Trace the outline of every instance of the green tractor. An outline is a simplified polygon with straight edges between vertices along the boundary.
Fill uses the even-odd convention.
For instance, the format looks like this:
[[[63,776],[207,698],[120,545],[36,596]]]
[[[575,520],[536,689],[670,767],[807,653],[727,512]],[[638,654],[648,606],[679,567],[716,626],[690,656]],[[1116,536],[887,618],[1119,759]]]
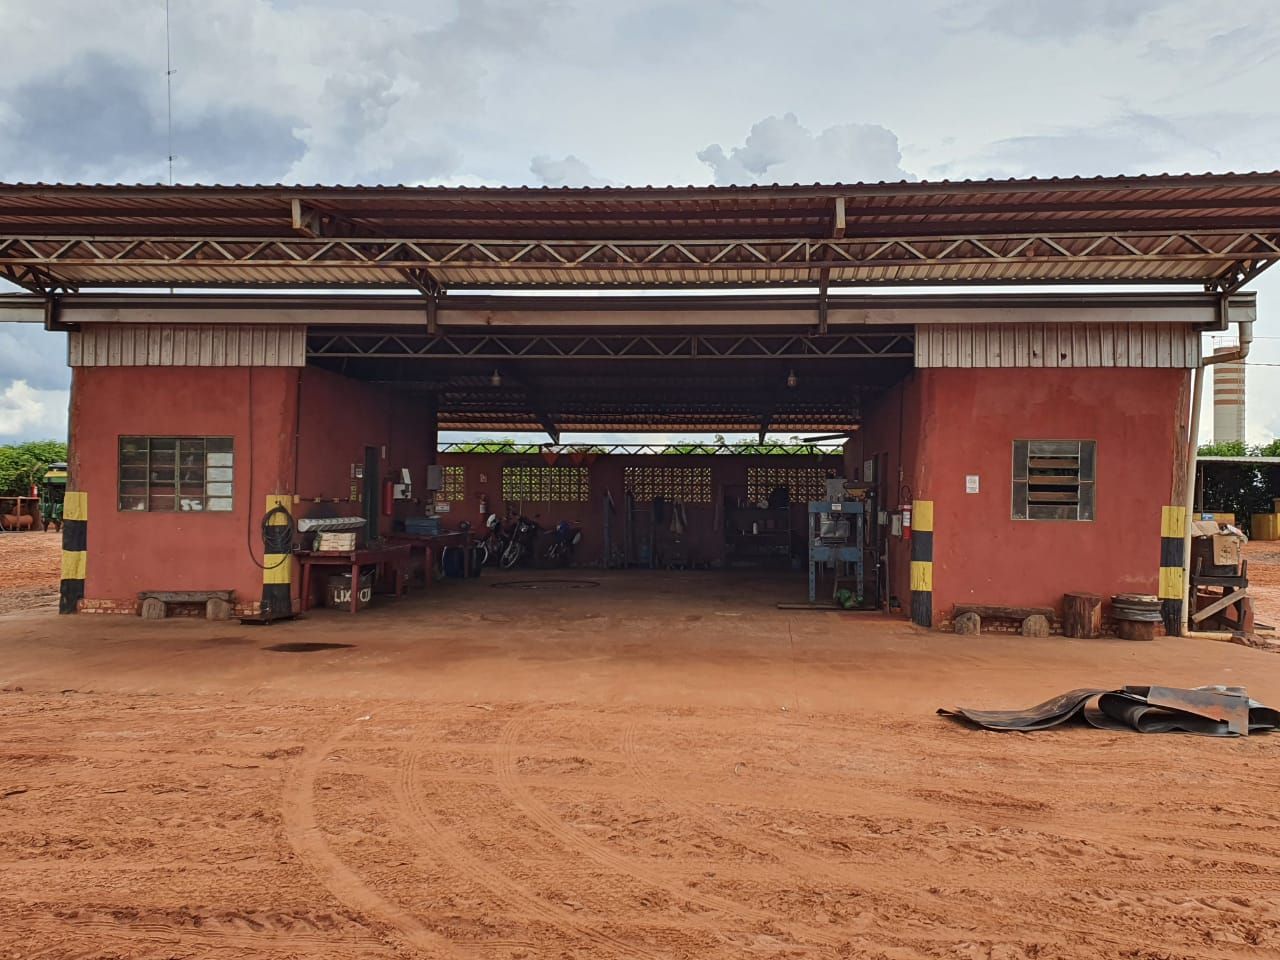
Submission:
[[[63,518],[64,501],[68,479],[68,465],[60,462],[51,464],[47,467],[38,484],[39,491],[40,513],[44,529],[46,533],[51,525],[57,530],[61,530]]]

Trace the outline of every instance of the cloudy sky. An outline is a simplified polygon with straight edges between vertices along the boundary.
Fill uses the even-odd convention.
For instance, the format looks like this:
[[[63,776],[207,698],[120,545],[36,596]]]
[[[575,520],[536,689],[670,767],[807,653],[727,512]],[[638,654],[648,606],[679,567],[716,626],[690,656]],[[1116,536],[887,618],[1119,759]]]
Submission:
[[[685,184],[1273,170],[1280,162],[1280,19],[1271,0],[690,0],[171,0],[174,176],[181,183]],[[164,0],[0,0],[0,181],[156,182],[167,179]],[[65,434],[67,373],[61,336],[0,324],[0,441]],[[1280,271],[1259,280],[1260,321],[1249,386],[1251,440],[1280,434],[1280,300]]]

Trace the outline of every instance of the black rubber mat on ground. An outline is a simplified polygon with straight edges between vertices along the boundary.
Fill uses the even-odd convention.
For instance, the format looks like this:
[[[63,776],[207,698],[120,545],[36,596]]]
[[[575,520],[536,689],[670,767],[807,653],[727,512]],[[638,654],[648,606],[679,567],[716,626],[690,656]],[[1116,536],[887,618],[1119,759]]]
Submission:
[[[938,709],[939,714],[966,721],[988,730],[1032,732],[1074,722],[1101,729],[1132,730],[1142,733],[1178,732],[1210,736],[1237,736],[1269,732],[1280,726],[1280,712],[1251,699],[1243,687],[1208,686],[1191,689],[1154,686],[1126,686],[1118,689],[1084,688],[1072,690],[1035,706],[1020,710],[978,710],[962,707]]]

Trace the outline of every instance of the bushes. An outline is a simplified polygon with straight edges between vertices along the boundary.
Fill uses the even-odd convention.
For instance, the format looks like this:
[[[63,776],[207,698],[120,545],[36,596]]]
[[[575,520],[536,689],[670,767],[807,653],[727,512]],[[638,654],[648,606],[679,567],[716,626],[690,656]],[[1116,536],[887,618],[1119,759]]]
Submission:
[[[38,481],[50,463],[66,461],[67,455],[67,444],[58,441],[46,440],[0,446],[0,496],[24,496],[30,494],[32,484]]]
[[[1280,495],[1280,465],[1261,463],[1220,463],[1207,462],[1200,465],[1203,479],[1202,495],[1197,502],[1203,503],[1206,512],[1231,512],[1245,531],[1250,533],[1250,519],[1254,514],[1274,512],[1273,500]],[[1198,451],[1199,456],[1247,457],[1280,457],[1280,437],[1265,445],[1247,445],[1241,442],[1220,443],[1201,446]]]

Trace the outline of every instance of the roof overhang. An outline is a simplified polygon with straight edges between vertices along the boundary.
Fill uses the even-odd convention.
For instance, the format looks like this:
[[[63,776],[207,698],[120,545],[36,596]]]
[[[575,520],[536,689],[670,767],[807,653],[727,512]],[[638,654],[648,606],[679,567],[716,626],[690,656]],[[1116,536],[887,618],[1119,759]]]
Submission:
[[[0,276],[39,292],[110,287],[402,288],[436,297],[441,290],[466,288],[799,287],[1077,283],[1188,284],[1230,293],[1280,257],[1280,173],[1046,180],[737,187],[532,189],[528,188],[96,186],[0,184]]]
[[[439,300],[434,319],[439,330],[665,330],[732,329],[737,331],[815,328],[820,307],[824,306],[828,331],[868,327],[911,327],[924,324],[1075,323],[1150,323],[1212,326],[1219,321],[1217,294],[1172,291],[1167,293],[1090,293],[875,295],[748,294],[691,296],[616,295],[563,296],[453,294]],[[305,326],[311,329],[330,328],[423,329],[426,324],[422,299],[418,296],[353,294],[127,293],[71,293],[56,298],[61,325],[164,323]],[[33,294],[0,295],[0,321],[45,322],[49,299]],[[1232,295],[1227,302],[1233,313],[1256,310],[1256,294],[1245,292]]]

